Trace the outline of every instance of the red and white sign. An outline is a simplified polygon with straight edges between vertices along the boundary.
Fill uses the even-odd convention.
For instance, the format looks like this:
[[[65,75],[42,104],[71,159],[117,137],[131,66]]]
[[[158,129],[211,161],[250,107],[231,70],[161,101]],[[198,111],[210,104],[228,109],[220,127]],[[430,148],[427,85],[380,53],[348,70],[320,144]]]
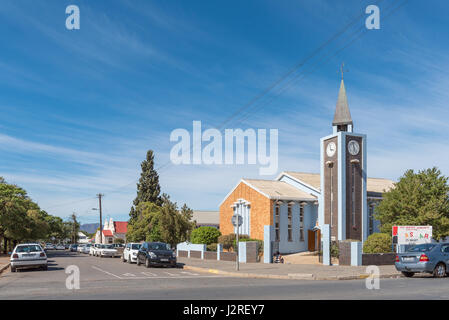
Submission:
[[[397,237],[397,244],[416,244],[431,243],[432,237],[432,226],[393,226],[392,231],[392,235]]]

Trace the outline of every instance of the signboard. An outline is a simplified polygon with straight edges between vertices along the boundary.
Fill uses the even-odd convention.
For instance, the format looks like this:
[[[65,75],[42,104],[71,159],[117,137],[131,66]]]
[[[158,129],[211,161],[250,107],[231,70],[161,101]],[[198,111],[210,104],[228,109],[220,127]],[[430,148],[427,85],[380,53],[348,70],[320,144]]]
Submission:
[[[432,226],[393,226],[392,229],[393,243],[396,243],[400,245],[420,244],[427,243],[431,243],[432,237]]]
[[[231,221],[234,227],[236,227],[238,222],[238,226],[241,226],[243,222],[243,219],[241,215],[236,214],[235,213],[232,217]]]

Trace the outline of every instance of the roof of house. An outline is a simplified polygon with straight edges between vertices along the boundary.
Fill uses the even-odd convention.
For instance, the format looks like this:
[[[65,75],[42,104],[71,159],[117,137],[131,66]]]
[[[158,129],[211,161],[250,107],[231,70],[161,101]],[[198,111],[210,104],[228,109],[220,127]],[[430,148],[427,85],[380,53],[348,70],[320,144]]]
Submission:
[[[250,186],[267,197],[271,199],[286,200],[311,201],[317,200],[316,197],[306,192],[300,190],[283,181],[270,180],[248,179],[242,179],[242,181]]]
[[[382,192],[388,191],[394,187],[394,183],[392,180],[380,178],[367,178],[367,192],[380,193],[384,193]],[[316,189],[320,191],[320,174],[316,173],[307,173],[299,172],[287,171],[282,173],[284,173],[311,186]]]
[[[102,230],[104,236],[113,236],[113,235],[111,230]]]
[[[114,221],[114,225],[115,233],[127,233],[127,228],[128,222],[118,221]]]
[[[194,210],[192,216],[192,221],[196,221],[197,225],[219,225],[219,211],[210,211]]]

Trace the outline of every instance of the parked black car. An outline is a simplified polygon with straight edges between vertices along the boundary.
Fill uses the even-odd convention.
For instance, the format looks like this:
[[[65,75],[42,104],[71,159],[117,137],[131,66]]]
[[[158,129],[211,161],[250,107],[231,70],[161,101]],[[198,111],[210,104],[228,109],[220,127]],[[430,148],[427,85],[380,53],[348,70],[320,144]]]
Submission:
[[[151,266],[167,266],[176,267],[177,264],[176,259],[176,255],[171,249],[170,245],[165,243],[159,242],[144,242],[138,251],[136,261],[137,265],[144,264],[147,268]]]

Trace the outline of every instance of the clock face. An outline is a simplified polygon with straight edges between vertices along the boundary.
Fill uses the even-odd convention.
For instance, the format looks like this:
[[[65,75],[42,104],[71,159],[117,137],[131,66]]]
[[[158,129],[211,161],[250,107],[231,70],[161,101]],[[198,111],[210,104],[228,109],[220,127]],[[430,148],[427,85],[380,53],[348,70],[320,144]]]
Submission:
[[[359,143],[357,141],[353,140],[350,140],[348,144],[348,150],[350,154],[355,156],[356,155],[359,153],[360,149]]]
[[[331,157],[335,154],[336,150],[336,146],[334,142],[331,142],[327,145],[326,152],[329,157]]]

